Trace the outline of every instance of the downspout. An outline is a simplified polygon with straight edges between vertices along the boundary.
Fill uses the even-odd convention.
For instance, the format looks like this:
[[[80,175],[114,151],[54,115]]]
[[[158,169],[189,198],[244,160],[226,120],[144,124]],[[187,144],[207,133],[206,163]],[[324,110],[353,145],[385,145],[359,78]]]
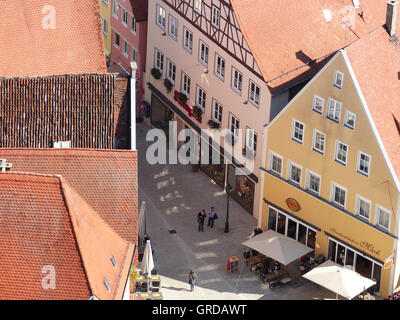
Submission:
[[[131,150],[136,150],[136,77],[137,63],[133,61],[131,63],[131,69],[130,90],[130,95],[131,115]]]

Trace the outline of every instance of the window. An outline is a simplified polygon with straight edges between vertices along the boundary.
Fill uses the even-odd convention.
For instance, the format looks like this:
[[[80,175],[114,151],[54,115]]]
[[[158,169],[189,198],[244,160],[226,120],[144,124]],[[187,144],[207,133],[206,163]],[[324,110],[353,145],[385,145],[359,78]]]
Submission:
[[[107,8],[108,6],[108,0],[102,0],[102,1]]]
[[[203,111],[204,113],[206,101],[206,93],[203,89],[198,86],[197,87],[197,98],[196,102],[197,106],[201,108]]]
[[[369,220],[370,216],[371,202],[368,200],[358,195],[357,195],[356,214],[360,216]]]
[[[208,65],[208,61],[209,49],[207,45],[201,41],[200,40],[199,53],[199,60],[202,64],[206,66]]]
[[[340,163],[346,165],[347,160],[348,146],[345,144],[339,141],[337,141],[336,144],[335,160],[336,160]]]
[[[189,99],[190,93],[190,81],[191,81],[189,77],[184,73],[182,73],[182,89],[181,87],[182,92],[186,94]]]
[[[313,147],[313,149],[323,154],[324,154],[325,140],[325,134],[317,130],[314,130]]]
[[[116,18],[118,19],[118,6],[120,6],[116,3],[117,2],[113,0],[112,3],[112,15]]]
[[[323,112],[324,99],[316,95],[314,96],[313,105],[313,110],[318,112],[322,114]]]
[[[108,21],[104,18],[102,16],[102,20],[103,34],[106,39],[108,36]]]
[[[260,87],[257,85],[251,80],[250,79],[249,97],[250,102],[258,106],[260,101]]]
[[[347,110],[346,109],[344,124],[347,127],[351,129],[354,129],[355,127],[356,114]]]
[[[188,29],[184,28],[184,41],[183,45],[186,50],[191,53],[192,52],[193,34]]]
[[[222,80],[224,80],[225,68],[225,60],[217,54],[216,53],[215,71],[215,75]]]
[[[128,21],[128,15],[127,11],[123,8],[122,9],[121,20],[121,24],[126,27],[127,27]]]
[[[334,183],[332,185],[332,201],[337,204],[343,207],[345,207],[346,195],[346,189]]]
[[[321,180],[320,176],[308,170],[307,169],[306,188],[309,190],[318,194],[319,196],[320,190],[320,186]]]
[[[123,45],[122,50],[122,52],[125,57],[128,57],[129,47],[127,42],[124,38],[122,41]]]
[[[335,74],[334,82],[334,86],[340,89],[342,88],[343,84],[343,80],[344,76],[342,72],[336,71]]]
[[[304,124],[296,120],[293,120],[292,138],[296,141],[301,143],[303,142],[304,132]]]
[[[159,50],[155,49],[155,61],[154,65],[162,74],[163,70],[164,56]]]
[[[328,102],[327,113],[327,117],[337,122],[341,121],[340,120],[341,111],[342,103],[339,102],[331,98],[329,98]]]
[[[120,35],[116,32],[114,32],[114,46],[119,49],[120,47]]]
[[[234,68],[232,68],[232,89],[236,92],[241,95],[242,87],[242,75],[239,71]]]
[[[301,171],[302,171],[301,167],[289,161],[288,162],[288,179],[293,182],[300,185],[301,181]]]
[[[222,121],[222,105],[215,100],[213,102],[213,112],[212,117],[214,121],[221,123]]]
[[[358,164],[357,168],[358,172],[359,172],[367,176],[369,176],[370,164],[371,157],[367,154],[363,153],[364,152],[359,151],[358,156]]]
[[[165,30],[166,17],[166,13],[164,9],[161,6],[157,5],[157,13],[156,15],[157,19],[156,21],[158,26],[163,30]]]
[[[172,38],[176,40],[178,36],[178,21],[173,16],[169,15],[169,34]]]
[[[133,47],[131,47],[131,61],[132,61],[136,62],[137,60],[137,50]]]
[[[233,136],[238,137],[239,131],[239,121],[235,116],[231,114],[230,117],[230,130]]]
[[[134,16],[131,16],[130,19],[130,30],[132,33],[136,33],[136,20]]]
[[[220,24],[220,9],[213,5],[212,8],[212,18],[211,23],[214,27],[219,28]]]
[[[167,60],[167,77],[173,84],[175,83],[176,69],[176,65],[169,60]]]
[[[377,224],[382,227],[388,230],[389,230],[390,224],[390,211],[385,209],[382,207],[378,205],[377,204],[376,214],[377,220]]]
[[[195,11],[200,14],[201,14],[201,10],[202,0],[194,0],[194,11]]]
[[[270,154],[270,169],[274,172],[280,175],[282,174],[282,161],[283,163],[282,157],[276,154],[271,151]]]
[[[257,136],[254,130],[249,128],[247,128],[246,131],[246,145],[247,149],[251,150],[255,152],[256,151],[257,141]]]

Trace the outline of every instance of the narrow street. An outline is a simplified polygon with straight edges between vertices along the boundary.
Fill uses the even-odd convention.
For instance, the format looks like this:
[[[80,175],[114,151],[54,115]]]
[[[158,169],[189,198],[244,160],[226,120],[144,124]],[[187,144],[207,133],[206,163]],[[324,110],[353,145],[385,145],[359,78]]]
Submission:
[[[257,220],[232,199],[230,202],[230,233],[224,233],[226,210],[226,195],[221,188],[212,182],[202,171],[192,172],[191,166],[175,165],[149,165],[146,160],[146,149],[152,143],[145,141],[146,133],[149,128],[143,124],[139,124],[137,130],[139,157],[139,207],[144,200],[147,204],[147,230],[151,237],[151,243],[154,250],[154,260],[156,268],[161,276],[161,291],[165,300],[177,300],[196,299],[205,300],[310,299],[335,298],[333,293],[300,278],[294,285],[278,289],[274,293],[243,265],[243,252],[247,249],[241,243],[250,237],[257,224]],[[198,232],[197,213],[204,208],[208,214],[211,205],[215,207],[219,216],[212,230],[205,223],[204,232]],[[231,274],[226,271],[228,259],[231,255],[238,255],[241,272]],[[198,280],[194,292],[189,292],[188,275],[191,268],[198,274]],[[169,233],[173,229],[177,233]]]

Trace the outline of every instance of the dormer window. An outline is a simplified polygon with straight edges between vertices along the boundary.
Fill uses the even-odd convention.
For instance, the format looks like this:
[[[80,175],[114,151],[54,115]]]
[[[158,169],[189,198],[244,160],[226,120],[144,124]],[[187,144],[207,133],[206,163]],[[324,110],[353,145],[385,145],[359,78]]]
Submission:
[[[335,74],[334,82],[334,86],[340,89],[342,89],[343,84],[343,80],[344,76],[342,72],[338,71],[336,71]]]
[[[110,291],[110,285],[108,280],[106,279],[108,278],[104,278],[103,282],[108,292]]]
[[[116,260],[114,256],[112,254],[110,257],[110,260],[114,268],[118,267],[117,266]]]

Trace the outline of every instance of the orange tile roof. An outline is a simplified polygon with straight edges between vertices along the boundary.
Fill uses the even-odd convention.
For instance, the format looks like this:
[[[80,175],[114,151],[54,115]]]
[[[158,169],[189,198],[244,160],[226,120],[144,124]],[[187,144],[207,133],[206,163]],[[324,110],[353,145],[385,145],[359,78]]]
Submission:
[[[398,178],[400,178],[400,133],[395,121],[395,117],[400,122],[400,43],[391,41],[390,37],[385,27],[380,27],[372,33],[351,45],[345,49],[373,119]]]
[[[353,42],[363,35],[385,23],[386,11],[386,0],[360,0],[361,8],[355,9],[351,0],[278,0],[274,1],[252,0],[250,6],[248,0],[230,0],[242,31],[254,56],[262,74],[272,93],[273,92],[310,77],[320,70],[324,63],[318,63],[340,49]],[[349,9],[355,10],[355,28],[351,30],[343,27],[343,18],[350,13]],[[327,22],[322,14],[324,9],[329,9],[332,15],[332,20]],[[317,63],[308,65],[314,59]]]
[[[98,0],[85,0],[73,1],[55,0],[51,1],[29,0],[1,0],[0,5],[0,42],[1,46],[0,55],[0,77],[21,76],[35,76],[92,73],[106,73],[106,67],[99,6]],[[50,21],[53,11],[55,19]],[[56,24],[50,24],[53,20]]]
[[[110,228],[61,176],[18,173],[0,173],[0,250],[1,254],[0,265],[0,299],[88,299],[93,295],[101,299],[121,299],[129,272],[134,245],[127,243]],[[43,286],[49,273],[55,275],[54,289]],[[114,255],[117,265],[115,269],[110,260],[110,255]],[[109,292],[104,284],[105,277],[111,286]],[[47,269],[48,265],[53,269],[52,273]]]
[[[129,242],[137,242],[138,192],[137,161],[137,152],[128,150],[106,150],[84,149],[6,149],[0,149],[0,159],[5,159],[13,165],[13,171],[61,175],[92,208],[124,239]]]

